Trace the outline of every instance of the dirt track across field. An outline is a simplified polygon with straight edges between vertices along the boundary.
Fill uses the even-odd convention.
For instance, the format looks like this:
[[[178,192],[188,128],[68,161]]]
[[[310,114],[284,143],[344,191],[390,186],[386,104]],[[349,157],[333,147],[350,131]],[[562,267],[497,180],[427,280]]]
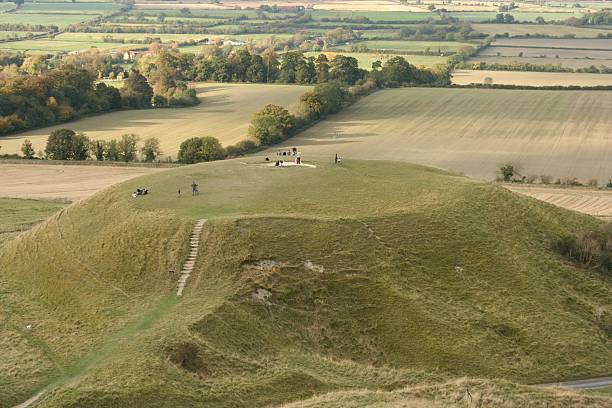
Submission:
[[[0,164],[0,197],[47,199],[66,199],[73,201],[85,198],[104,188],[120,182],[163,169],[157,168],[97,166],[61,165],[26,164]]]

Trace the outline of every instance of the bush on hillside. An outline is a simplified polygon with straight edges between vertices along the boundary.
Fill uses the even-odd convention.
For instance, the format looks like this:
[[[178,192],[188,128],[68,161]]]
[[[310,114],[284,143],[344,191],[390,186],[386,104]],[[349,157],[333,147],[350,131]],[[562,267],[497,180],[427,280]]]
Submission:
[[[244,155],[255,151],[261,147],[255,141],[249,140],[244,140],[239,142],[234,145],[226,146],[226,153],[228,157],[236,157]]]
[[[249,128],[249,135],[257,139],[263,145],[270,145],[281,141],[291,136],[296,124],[296,118],[286,109],[279,105],[268,104],[260,111],[255,114],[253,119]]]
[[[590,231],[577,236],[565,236],[558,240],[554,245],[555,249],[560,253],[572,261],[594,269],[598,270],[607,276],[612,277],[612,225],[606,224],[596,230]]]
[[[45,150],[46,158],[53,160],[86,160],[89,156],[89,147],[90,143],[88,138],[82,133],[76,133],[70,129],[63,128],[54,130],[49,136]]]
[[[178,161],[185,164],[192,164],[200,162],[205,162],[223,159],[227,156],[225,150],[217,139],[213,137],[195,137],[183,141],[180,146],[178,156]]]

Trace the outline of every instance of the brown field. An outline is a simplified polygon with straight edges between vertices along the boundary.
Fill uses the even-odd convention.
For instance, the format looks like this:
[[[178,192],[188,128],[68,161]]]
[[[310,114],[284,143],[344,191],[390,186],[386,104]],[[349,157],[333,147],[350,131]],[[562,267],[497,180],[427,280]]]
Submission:
[[[587,68],[593,66],[597,67],[604,66],[612,69],[612,58],[608,59],[569,58],[560,56],[559,58],[551,57],[529,57],[507,56],[486,56],[481,54],[468,60],[468,63],[483,62],[490,64],[523,64],[527,63],[535,65],[545,65],[549,64],[554,65],[559,65],[565,68],[577,69],[582,68]]]
[[[612,85],[612,74],[559,73],[537,72],[501,71],[472,70],[454,70],[452,82],[459,85],[468,85],[473,83],[480,84],[484,83],[485,78],[493,78],[493,84],[531,86],[581,86],[585,87],[594,86],[607,86]]]
[[[0,196],[12,198],[59,199],[74,201],[89,197],[98,191],[111,185],[143,175],[162,170],[157,168],[97,166],[26,164],[0,164]]]
[[[612,191],[608,190],[603,190],[580,188],[564,188],[552,186],[529,186],[517,184],[506,185],[507,188],[513,191],[568,209],[600,217],[612,217]]]
[[[283,145],[300,147],[306,161],[310,155],[321,156],[332,160],[336,152],[345,158],[404,161],[447,169],[479,179],[494,180],[502,164],[515,163],[524,175],[550,175],[555,178],[575,177],[584,182],[590,179],[598,179],[601,184],[612,177],[612,91],[573,91],[406,88],[380,91],[364,98],[352,106],[312,127]]]
[[[561,65],[565,67],[575,68],[588,67],[592,65],[598,66],[603,65],[608,67],[612,67],[612,50],[592,50],[574,49],[515,47],[493,46],[484,49],[476,56],[470,59],[469,62],[480,61],[491,63],[500,63],[504,64],[517,63],[530,63],[539,65],[550,64]]]
[[[494,43],[495,46],[526,47],[549,48],[589,49],[594,50],[612,50],[612,39],[568,39],[546,38],[497,38]]]
[[[556,25],[520,24],[473,24],[474,29],[489,35],[502,34],[508,33],[511,36],[520,36],[528,34],[533,35],[546,35],[555,36],[574,35],[579,38],[595,38],[600,34],[605,34],[610,30],[602,29]]]
[[[19,153],[24,139],[30,139],[34,145],[35,151],[44,149],[48,135],[54,130],[60,128],[67,128],[86,133],[90,138],[107,140],[117,138],[126,133],[134,133],[142,138],[157,137],[164,155],[176,158],[180,143],[186,139],[198,136],[212,136],[217,138],[225,145],[233,144],[245,138],[253,114],[269,103],[290,107],[309,87],[289,85],[241,84],[194,84],[203,103],[194,107],[173,109],[157,109],[122,111],[89,117],[76,121],[35,130],[11,136],[0,137],[1,153]]]

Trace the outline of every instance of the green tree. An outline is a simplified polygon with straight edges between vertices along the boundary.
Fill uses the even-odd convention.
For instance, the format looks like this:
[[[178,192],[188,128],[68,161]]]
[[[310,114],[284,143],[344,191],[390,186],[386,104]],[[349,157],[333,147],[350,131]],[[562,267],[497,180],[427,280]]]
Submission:
[[[152,104],[153,90],[145,77],[136,70],[131,70],[128,78],[125,82],[123,87],[120,91],[123,101],[124,106],[132,108],[150,108]]]
[[[290,136],[292,131],[295,127],[296,121],[295,117],[284,108],[278,105],[268,104],[260,111],[255,114],[253,119],[249,128],[249,134],[259,140],[261,144],[268,145],[276,143]]]
[[[355,58],[342,55],[336,55],[332,60],[330,64],[330,78],[347,84],[351,85],[361,78],[361,72],[358,67],[358,62]]]
[[[279,81],[283,83],[296,83],[296,73],[299,63],[303,60],[302,53],[291,51],[283,54],[282,59],[280,64]]]
[[[329,78],[329,71],[330,67],[328,58],[325,54],[321,54],[317,57],[315,66],[316,70],[317,82],[322,83],[328,82]]]
[[[219,141],[219,140],[213,137],[202,137],[202,142],[201,153],[202,161],[211,161],[223,159],[226,155],[225,151]]]
[[[120,154],[119,143],[116,139],[112,139],[105,144],[104,157],[105,155],[106,160],[111,161],[119,161],[120,157]]]
[[[90,149],[92,152],[97,161],[102,161],[104,160],[105,150],[105,142],[101,140],[90,141]]]
[[[121,138],[118,143],[119,159],[127,163],[136,160],[138,151],[137,146],[139,139],[138,135],[132,134],[123,134]]]
[[[202,141],[200,137],[195,137],[186,140],[182,142],[179,148],[178,157],[178,161],[182,163],[189,164],[197,163],[201,161],[201,153]]]
[[[500,168],[500,171],[502,175],[503,181],[507,182],[511,181],[512,177],[514,177],[515,171],[516,173],[515,167],[511,164],[506,164]]]
[[[88,137],[84,133],[80,132],[75,134],[72,138],[72,142],[73,160],[86,160],[89,156],[89,152],[90,142]]]
[[[21,151],[23,155],[26,159],[31,159],[34,157],[35,153],[33,146],[30,140],[29,139],[25,139],[22,145],[21,150]]]
[[[75,134],[74,130],[62,128],[53,131],[48,138],[45,153],[48,158],[52,160],[68,160],[72,159],[74,155],[73,146],[73,138]]]
[[[296,71],[296,82],[299,84],[310,84],[316,82],[317,78],[316,67],[315,69],[314,58],[312,57],[305,60],[301,59],[298,63]]]
[[[414,66],[410,64],[401,56],[397,56],[388,60],[385,64],[381,72],[384,80],[388,86],[397,86],[406,83],[418,83],[418,70]]]
[[[145,162],[154,162],[161,153],[160,144],[158,139],[154,137],[150,137],[145,139],[142,146],[141,150],[141,154]]]
[[[206,161],[220,160],[226,157],[226,153],[218,140],[213,137],[193,137],[182,142],[179,148],[178,159],[179,162],[187,164],[191,164]]]

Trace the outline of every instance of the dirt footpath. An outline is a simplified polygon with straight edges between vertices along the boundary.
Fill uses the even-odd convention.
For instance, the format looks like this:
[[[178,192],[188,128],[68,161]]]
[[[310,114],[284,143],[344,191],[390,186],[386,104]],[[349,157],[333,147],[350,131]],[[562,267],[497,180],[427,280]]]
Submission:
[[[64,199],[75,201],[88,197],[100,190],[114,184],[143,175],[164,170],[157,168],[129,167],[62,165],[22,164],[0,164],[0,197],[47,199]]]

